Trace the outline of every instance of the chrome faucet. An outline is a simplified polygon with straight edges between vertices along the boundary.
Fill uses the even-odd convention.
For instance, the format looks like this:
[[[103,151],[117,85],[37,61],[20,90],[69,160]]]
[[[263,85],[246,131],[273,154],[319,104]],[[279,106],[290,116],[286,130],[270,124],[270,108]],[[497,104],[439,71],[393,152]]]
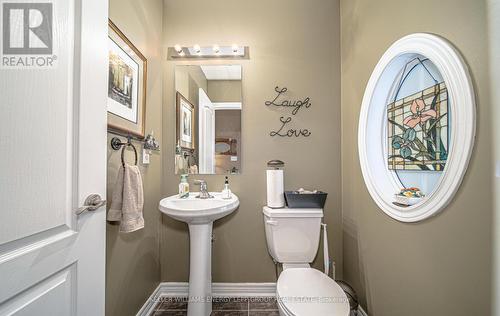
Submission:
[[[193,184],[200,185],[200,191],[198,196],[195,197],[201,199],[206,199],[213,198],[213,197],[208,191],[208,189],[207,184],[205,180],[195,180]]]

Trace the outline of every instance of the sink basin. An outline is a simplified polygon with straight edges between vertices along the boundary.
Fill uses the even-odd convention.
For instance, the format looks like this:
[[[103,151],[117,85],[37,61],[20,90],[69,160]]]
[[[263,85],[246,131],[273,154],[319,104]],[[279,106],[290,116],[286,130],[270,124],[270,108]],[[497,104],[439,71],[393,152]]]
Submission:
[[[177,195],[162,199],[159,207],[162,212],[171,217],[177,220],[185,222],[189,224],[193,223],[194,224],[209,223],[221,218],[233,212],[239,206],[239,199],[233,194],[231,199],[222,199],[221,193],[213,192],[209,193],[215,198],[207,199],[200,199],[195,197],[199,194],[196,192],[192,192],[188,198],[180,199]]]
[[[213,221],[228,215],[237,209],[239,205],[239,199],[233,193],[231,199],[222,199],[221,193],[213,192],[209,193],[215,198],[205,199],[197,199],[198,192],[191,192],[188,198],[180,199],[177,195],[165,198],[160,201],[159,206],[160,211],[170,217],[188,224],[190,237],[190,261],[189,284],[188,316],[209,316],[212,310],[211,271],[211,242]]]

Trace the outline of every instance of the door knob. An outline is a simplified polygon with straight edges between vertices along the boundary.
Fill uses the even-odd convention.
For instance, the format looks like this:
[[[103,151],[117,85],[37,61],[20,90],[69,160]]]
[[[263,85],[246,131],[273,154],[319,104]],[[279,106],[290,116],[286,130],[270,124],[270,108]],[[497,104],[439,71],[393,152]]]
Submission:
[[[78,209],[75,213],[77,214],[75,215],[79,215],[86,211],[94,211],[106,204],[106,200],[102,200],[101,196],[98,194],[91,194],[86,198],[83,206],[79,208]]]

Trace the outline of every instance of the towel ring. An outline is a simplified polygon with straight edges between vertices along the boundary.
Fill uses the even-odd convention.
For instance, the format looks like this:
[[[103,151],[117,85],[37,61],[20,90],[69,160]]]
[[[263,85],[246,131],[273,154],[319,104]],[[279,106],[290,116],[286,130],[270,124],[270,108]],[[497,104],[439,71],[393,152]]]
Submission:
[[[135,165],[137,165],[138,161],[138,156],[136,148],[133,144],[129,142],[130,143],[125,144],[122,148],[121,155],[122,166],[126,166],[125,165],[124,155],[126,147],[128,147],[129,146],[133,148],[135,156]]]
[[[121,140],[117,137],[113,137],[111,141],[111,146],[114,150],[118,150],[120,147],[122,148],[121,155],[122,166],[125,166],[125,161],[124,156],[126,147],[132,147],[134,151],[135,157],[135,165],[137,165],[138,161],[138,156],[136,148],[132,143],[131,141],[131,137],[127,137],[127,142],[121,142]]]

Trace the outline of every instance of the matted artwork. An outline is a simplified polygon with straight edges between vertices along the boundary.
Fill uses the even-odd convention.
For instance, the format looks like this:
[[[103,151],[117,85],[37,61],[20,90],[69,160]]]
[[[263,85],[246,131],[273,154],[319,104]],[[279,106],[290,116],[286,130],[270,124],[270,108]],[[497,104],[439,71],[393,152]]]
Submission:
[[[445,83],[441,82],[414,94],[395,101],[387,106],[388,124],[388,166],[390,170],[412,170],[443,171],[448,157],[449,135],[448,95]]]
[[[110,19],[109,22],[109,39],[108,43],[109,53],[108,105],[107,103],[108,117],[108,128],[119,130],[142,137],[144,137],[145,121],[145,109],[146,105],[145,92],[147,72],[147,60],[122,32],[117,27]]]
[[[189,149],[195,149],[194,142],[194,131],[195,111],[194,107],[181,93],[177,92],[176,96],[177,124],[177,142],[181,147]]]

